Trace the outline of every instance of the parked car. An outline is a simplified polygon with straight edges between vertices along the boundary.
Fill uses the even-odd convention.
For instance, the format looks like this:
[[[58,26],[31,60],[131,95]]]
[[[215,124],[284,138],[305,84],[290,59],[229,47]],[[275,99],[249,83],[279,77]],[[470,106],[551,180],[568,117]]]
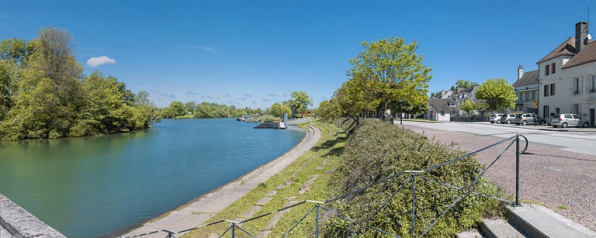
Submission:
[[[552,117],[542,118],[543,117],[538,117],[538,124],[541,125],[551,125]]]
[[[534,114],[532,113],[525,113],[521,114],[518,114],[515,118],[515,124],[518,125],[522,124],[523,125],[531,124],[532,126],[534,123]]]
[[[510,113],[506,114],[502,114],[504,115],[500,118],[500,123],[503,124],[510,124],[515,122],[515,120],[516,114]]]
[[[572,127],[589,127],[590,123],[590,121],[586,119],[582,119],[579,115],[575,114],[567,113],[563,113],[565,114],[558,114],[554,115],[552,120],[551,121],[551,125],[555,128],[559,127],[559,126],[563,128]]]
[[[505,114],[499,113],[501,114],[492,114],[489,119],[490,123],[493,124],[495,123],[500,124],[500,118]]]

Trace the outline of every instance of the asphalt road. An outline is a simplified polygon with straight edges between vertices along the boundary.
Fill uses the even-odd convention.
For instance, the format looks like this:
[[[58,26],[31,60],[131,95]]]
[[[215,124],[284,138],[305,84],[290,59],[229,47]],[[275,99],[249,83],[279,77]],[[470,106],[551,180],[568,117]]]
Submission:
[[[488,136],[498,138],[506,138],[514,136],[516,134],[521,134],[528,138],[529,142],[551,148],[556,149],[592,155],[596,155],[596,128],[578,128],[556,129],[551,126],[542,126],[506,124],[492,124],[488,122],[452,122],[434,123],[407,121],[403,121],[404,124],[446,131],[462,132],[466,134]],[[399,121],[395,121],[395,124],[399,125]]]

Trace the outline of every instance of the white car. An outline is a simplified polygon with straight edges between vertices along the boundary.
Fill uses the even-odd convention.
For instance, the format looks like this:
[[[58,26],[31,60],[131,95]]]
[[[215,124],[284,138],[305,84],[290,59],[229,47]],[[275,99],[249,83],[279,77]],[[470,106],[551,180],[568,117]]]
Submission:
[[[572,127],[582,127],[586,128],[590,126],[590,124],[589,120],[583,119],[578,115],[569,113],[566,113],[562,114],[558,114],[554,115],[551,121],[551,125],[555,128],[559,127],[559,126],[563,128]]]

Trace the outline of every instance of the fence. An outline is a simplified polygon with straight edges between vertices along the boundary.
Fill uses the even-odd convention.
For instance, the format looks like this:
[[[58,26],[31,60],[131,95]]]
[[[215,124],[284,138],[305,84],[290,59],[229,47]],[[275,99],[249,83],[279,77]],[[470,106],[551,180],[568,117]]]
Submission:
[[[256,235],[241,227],[241,225],[255,220],[264,218],[291,208],[298,206],[311,206],[310,210],[281,237],[286,237],[309,216],[314,212],[315,219],[314,236],[319,238],[321,217],[321,210],[327,213],[352,223],[359,228],[354,232],[356,233],[364,229],[380,233],[394,237],[401,237],[386,231],[375,227],[369,226],[369,221],[381,211],[393,198],[396,194],[406,187],[410,182],[412,187],[411,230],[412,237],[422,237],[442,218],[459,202],[466,196],[475,195],[497,200],[513,206],[520,206],[519,199],[519,183],[520,177],[519,156],[527,151],[528,145],[528,141],[526,137],[520,134],[516,135],[480,149],[443,163],[423,170],[411,171],[404,171],[382,179],[372,184],[335,198],[324,201],[316,201],[308,200],[254,217],[243,221],[223,220],[216,221],[211,223],[175,232],[164,230],[155,231],[130,237],[138,237],[161,232],[166,234],[166,238],[176,237],[174,235],[208,227],[223,223],[229,223],[229,227],[218,237],[224,237],[226,234],[235,237],[240,234],[243,236],[257,237]],[[406,174],[407,178],[377,210],[366,220],[358,221],[332,209],[326,206],[335,201],[357,194],[377,185],[390,182],[392,179]],[[450,204],[447,209],[436,218],[428,227],[419,229],[424,231],[419,234],[416,233],[416,180],[424,180],[461,191],[460,195]],[[509,142],[505,149],[474,179],[472,183],[465,186],[457,186],[435,180],[425,176],[424,174],[450,164],[479,153],[506,142]],[[510,148],[515,143],[516,171],[516,178],[515,201],[500,198],[474,191],[473,186],[478,183],[484,175]],[[523,150],[520,150],[520,138],[525,139],[525,146]]]

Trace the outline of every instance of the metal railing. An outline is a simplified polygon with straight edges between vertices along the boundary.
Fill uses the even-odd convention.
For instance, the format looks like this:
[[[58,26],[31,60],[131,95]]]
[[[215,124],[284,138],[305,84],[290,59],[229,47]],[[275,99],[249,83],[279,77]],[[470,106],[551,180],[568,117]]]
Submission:
[[[155,231],[129,237],[139,237],[160,232],[167,233],[165,237],[170,238],[175,235],[224,223],[229,223],[228,228],[218,237],[223,237],[229,233],[233,238],[240,232],[251,237],[258,237],[240,225],[270,216],[277,213],[299,206],[312,206],[305,215],[288,230],[282,237],[286,237],[311,214],[315,212],[315,222],[314,233],[315,237],[319,237],[320,230],[321,210],[344,220],[351,222],[359,228],[353,234],[357,233],[364,229],[370,230],[394,237],[401,237],[397,235],[376,227],[370,226],[370,221],[401,191],[410,183],[412,187],[411,230],[410,234],[414,237],[422,237],[459,202],[467,196],[475,195],[497,200],[513,206],[521,206],[519,200],[520,164],[520,155],[526,152],[529,143],[526,137],[520,134],[505,139],[475,151],[432,167],[422,170],[407,170],[382,179],[374,183],[338,197],[323,201],[306,200],[292,205],[251,218],[241,221],[237,221],[224,219],[207,224],[175,232],[164,230]],[[407,179],[392,193],[372,215],[365,220],[358,221],[324,205],[331,205],[331,203],[362,192],[377,185],[390,182],[395,178],[403,175],[407,175]],[[416,220],[417,216],[416,203],[416,180],[422,180],[459,190],[460,194],[428,227],[419,229],[424,231],[419,234],[416,233]],[[458,186],[436,180],[423,175],[424,174],[442,167],[472,156],[506,142],[510,142],[506,147],[470,184],[463,186]],[[474,187],[484,175],[510,148],[515,143],[516,182],[515,193],[515,201],[511,201],[506,199],[493,196],[474,191]],[[525,146],[523,150],[520,150],[520,138],[525,139]]]

